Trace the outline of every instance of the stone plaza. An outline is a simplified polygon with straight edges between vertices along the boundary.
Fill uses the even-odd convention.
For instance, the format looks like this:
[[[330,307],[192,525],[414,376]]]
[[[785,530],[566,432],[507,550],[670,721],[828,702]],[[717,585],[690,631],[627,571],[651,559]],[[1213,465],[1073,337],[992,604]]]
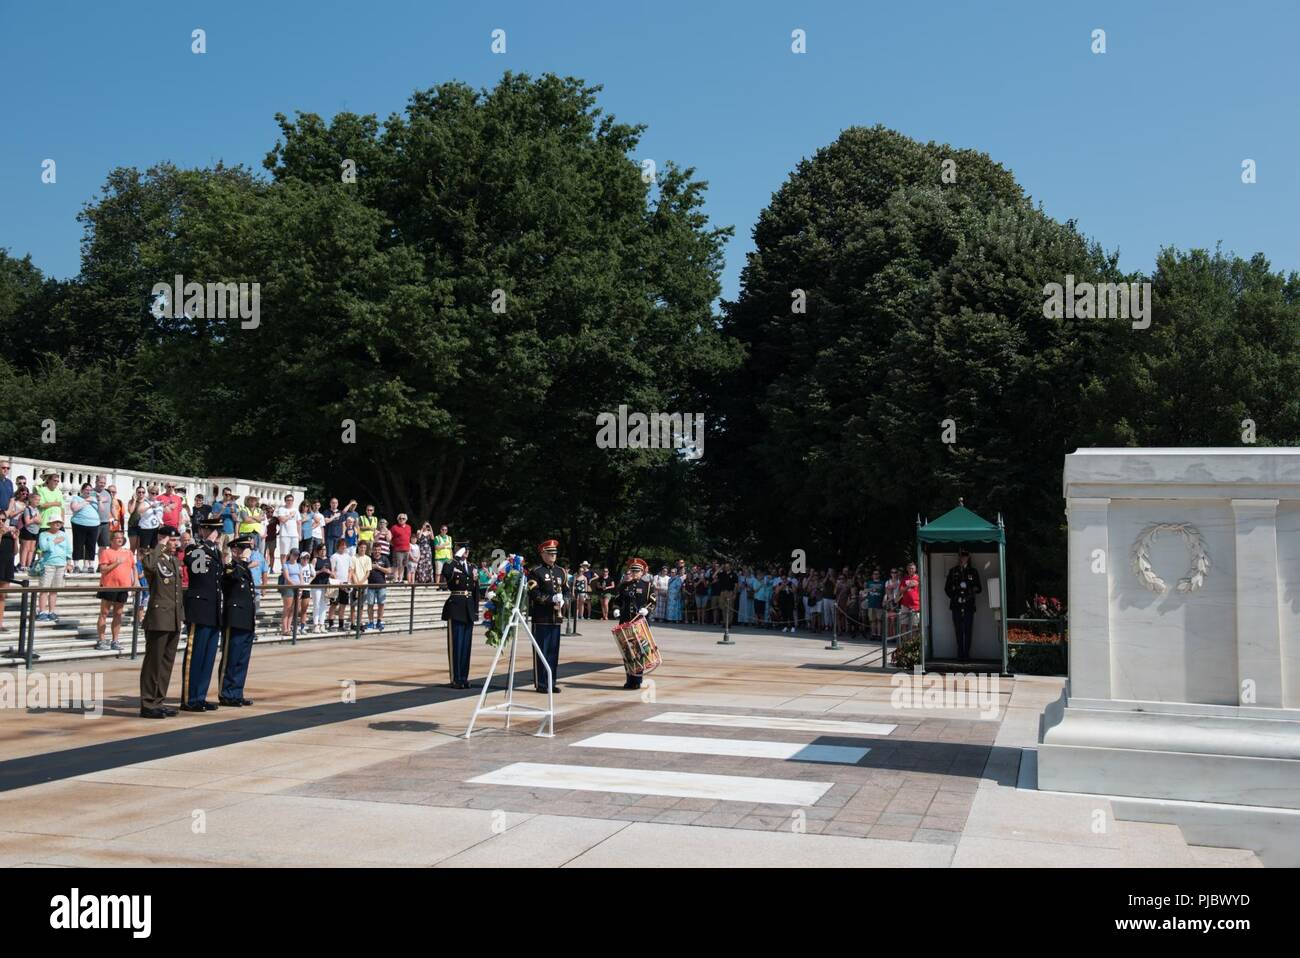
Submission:
[[[623,691],[620,661],[606,622],[582,621],[579,635],[564,637],[554,738],[536,737],[537,720],[481,716],[471,740],[463,737],[491,656],[477,629],[470,692],[449,689],[443,630],[257,646],[248,689],[255,706],[145,723],[137,717],[137,664],[126,658],[94,662],[104,677],[103,715],[92,720],[74,709],[0,709],[0,864],[46,866],[772,866],[981,867],[1175,866],[1252,867],[1270,863],[1270,848],[1221,847],[1173,824],[1142,820],[1141,803],[1037,790],[1034,757],[1044,708],[1061,697],[1064,679],[998,676],[991,705],[899,696],[900,672],[880,667],[880,646],[852,641],[828,650],[825,637],[737,629],[732,646],[719,646],[717,629],[656,626],[664,663],[641,692]],[[515,701],[541,705],[546,697],[524,690]]]

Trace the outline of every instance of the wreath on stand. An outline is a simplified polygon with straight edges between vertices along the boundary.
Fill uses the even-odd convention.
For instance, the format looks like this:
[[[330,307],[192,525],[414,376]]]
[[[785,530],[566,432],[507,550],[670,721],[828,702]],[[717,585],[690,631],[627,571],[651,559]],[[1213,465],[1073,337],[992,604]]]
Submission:
[[[520,589],[524,587],[525,578],[522,555],[511,555],[491,579],[485,598],[483,617],[487,645],[495,648],[504,642],[503,631],[506,627]]]
[[[1180,593],[1191,593],[1202,587],[1211,565],[1211,561],[1203,538],[1195,526],[1188,523],[1152,523],[1145,528],[1134,543],[1131,554],[1134,571],[1144,586],[1156,594],[1165,594],[1168,589],[1167,583],[1155,573],[1150,562],[1150,548],[1155,536],[1165,533],[1180,534],[1188,547],[1190,564],[1187,574],[1177,582],[1176,591]]]

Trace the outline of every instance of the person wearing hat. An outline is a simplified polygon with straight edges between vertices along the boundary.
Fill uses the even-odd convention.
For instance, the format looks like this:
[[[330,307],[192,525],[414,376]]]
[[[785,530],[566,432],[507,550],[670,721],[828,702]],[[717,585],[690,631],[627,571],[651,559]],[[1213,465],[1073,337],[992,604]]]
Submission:
[[[170,525],[159,528],[156,543],[141,555],[140,561],[149,590],[149,599],[144,618],[145,640],[146,647],[140,674],[140,716],[153,719],[175,716],[178,711],[165,705],[181,630],[184,601],[180,563],[176,557],[174,548],[176,529]]]
[[[215,711],[219,706],[206,700],[218,647],[221,642],[223,561],[217,544],[222,534],[224,525],[222,517],[211,517],[198,523],[200,541],[190,544],[184,556],[189,585],[184,591],[184,616],[187,627],[187,643],[182,664],[181,710],[191,712]]]
[[[648,567],[646,562],[639,558],[633,558],[629,561],[627,571],[623,580],[618,587],[615,612],[620,624],[628,623],[639,616],[644,617],[654,603],[650,581],[644,577]],[[640,689],[642,683],[642,676],[627,672],[624,690]]]
[[[976,597],[982,590],[979,573],[971,564],[969,551],[964,547],[959,550],[959,562],[946,574],[945,593],[949,597],[959,660],[965,662],[969,660],[973,628],[973,620],[976,607]]]
[[[565,572],[556,565],[559,541],[549,538],[538,546],[542,561],[529,572],[527,583],[532,634],[549,666],[550,686],[546,686],[547,671],[534,648],[534,674],[536,691],[557,693],[561,691],[557,684],[562,617],[561,612],[566,590]]]
[[[456,551],[454,559],[442,567],[443,579],[450,593],[442,608],[442,620],[451,622],[448,637],[448,664],[452,689],[469,689],[470,685],[468,680],[472,643],[473,627],[478,615],[479,588],[476,573],[469,563],[467,547],[463,546]]]
[[[64,521],[61,515],[54,515],[49,520],[48,526],[38,536],[38,547],[43,567],[40,576],[40,586],[44,589],[58,589],[64,586],[66,570],[73,553],[72,535],[64,531]],[[57,592],[51,591],[37,593],[38,610],[37,621],[45,621],[57,624]]]
[[[48,469],[42,472],[43,485],[35,489],[36,505],[40,510],[41,518],[40,522],[42,531],[48,529],[53,518],[57,517],[61,520],[65,519],[64,497],[59,485],[61,477],[59,472]]]
[[[244,690],[255,632],[256,611],[254,578],[248,560],[253,544],[252,536],[238,536],[230,542],[231,561],[222,574],[223,600],[222,604],[223,638],[218,700],[221,705],[236,707],[253,705],[253,701],[244,697]]]

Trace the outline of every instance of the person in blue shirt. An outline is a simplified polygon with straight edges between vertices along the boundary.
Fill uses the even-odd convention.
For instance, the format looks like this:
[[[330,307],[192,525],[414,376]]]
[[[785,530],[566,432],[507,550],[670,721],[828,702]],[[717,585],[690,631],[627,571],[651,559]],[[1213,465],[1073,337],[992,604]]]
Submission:
[[[10,476],[11,466],[10,460],[0,460],[0,513],[6,512],[13,498],[15,490]]]
[[[250,552],[247,562],[254,582],[254,598],[255,614],[260,611],[261,588],[267,569],[266,561],[263,555],[257,552]]]
[[[223,545],[234,536],[239,507],[232,490],[225,488],[222,492],[222,501],[215,506],[211,513],[211,518],[218,518],[222,520],[222,541]]]
[[[878,567],[873,569],[872,575],[865,586],[869,628],[873,639],[879,640],[883,636],[885,619],[884,610],[884,600],[886,584]]]
[[[51,518],[47,529],[39,534],[38,545],[43,565],[40,581],[41,588],[59,588],[63,586],[67,567],[72,555],[72,536],[65,532],[62,518],[56,516]],[[38,609],[37,621],[47,621],[57,624],[57,593],[53,592],[37,593]]]
[[[81,485],[79,492],[73,495],[70,500],[70,506],[73,538],[72,567],[71,571],[78,573],[92,572],[96,553],[100,520],[99,511],[88,481]]]

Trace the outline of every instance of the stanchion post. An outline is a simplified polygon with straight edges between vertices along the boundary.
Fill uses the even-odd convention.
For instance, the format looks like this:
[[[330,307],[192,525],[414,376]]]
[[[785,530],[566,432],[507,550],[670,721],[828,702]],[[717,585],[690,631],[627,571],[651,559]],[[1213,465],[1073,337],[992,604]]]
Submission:
[[[291,646],[295,646],[298,627],[300,592],[299,588],[295,586],[292,590],[291,613],[292,611],[291,630]]]
[[[730,602],[723,611],[724,621],[724,633],[723,638],[716,643],[720,645],[732,645],[736,644],[730,639],[729,632],[729,627],[731,615]]]
[[[36,600],[31,604],[26,651],[26,669],[30,672],[33,660],[36,614],[36,610],[39,604]],[[39,592],[34,595],[38,596]]]
[[[832,643],[824,647],[825,649],[838,651],[840,648],[838,641],[838,606],[835,606],[832,615]]]
[[[28,585],[28,580],[24,580],[20,585],[20,605],[17,634],[17,645],[15,650],[16,656],[22,656],[24,653],[24,633],[27,614],[28,602],[28,594],[26,590]]]
[[[408,634],[412,634],[414,630],[415,602],[416,586],[413,582],[408,584],[410,592],[410,614],[408,624]]]
[[[132,620],[132,643],[130,659],[136,659],[138,651],[139,614],[140,592],[138,587],[133,595]]]

